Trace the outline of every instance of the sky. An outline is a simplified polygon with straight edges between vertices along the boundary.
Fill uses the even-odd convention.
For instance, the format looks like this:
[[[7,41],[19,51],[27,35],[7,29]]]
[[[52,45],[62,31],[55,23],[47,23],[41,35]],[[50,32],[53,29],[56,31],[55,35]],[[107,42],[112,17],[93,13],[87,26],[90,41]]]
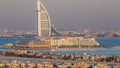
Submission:
[[[51,19],[52,24],[54,24],[58,29],[71,30],[82,30],[89,29],[97,31],[107,31],[120,30],[120,0],[41,0],[43,4],[44,4],[48,11]],[[17,30],[21,31],[25,30],[28,31],[32,31],[37,29],[37,13],[35,12],[37,9],[37,0],[0,0],[0,28],[5,28],[11,30]]]

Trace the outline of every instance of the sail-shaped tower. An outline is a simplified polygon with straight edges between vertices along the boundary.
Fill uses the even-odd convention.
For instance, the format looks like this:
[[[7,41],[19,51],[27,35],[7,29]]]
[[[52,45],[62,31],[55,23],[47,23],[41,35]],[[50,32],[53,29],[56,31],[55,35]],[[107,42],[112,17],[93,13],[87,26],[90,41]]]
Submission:
[[[38,22],[37,26],[38,24],[37,28],[37,32],[38,36],[43,37],[49,37],[51,34],[51,25],[50,18],[48,14],[48,12],[44,6],[41,2],[40,0],[37,0],[37,24]]]
[[[40,0],[37,0],[37,24],[38,22],[37,26],[38,24],[37,29],[37,35],[40,37],[49,37],[53,34],[55,34],[57,36],[61,36],[62,34],[52,25],[51,24],[50,18],[48,12],[45,7],[41,2]]]

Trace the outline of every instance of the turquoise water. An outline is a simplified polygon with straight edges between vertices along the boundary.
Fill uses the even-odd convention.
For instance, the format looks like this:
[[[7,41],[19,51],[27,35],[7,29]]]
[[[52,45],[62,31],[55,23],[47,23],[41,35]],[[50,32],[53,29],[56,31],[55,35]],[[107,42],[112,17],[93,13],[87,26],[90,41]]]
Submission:
[[[10,37],[0,37],[0,45],[5,45],[3,44],[10,43],[15,44],[17,40],[18,41],[27,41],[32,40],[36,40],[36,38],[22,38]]]
[[[107,45],[112,46],[118,45],[119,47],[120,45],[120,38],[96,38],[96,41],[100,43],[101,46],[105,45],[103,46],[109,46]],[[16,41],[25,41],[34,40],[38,40],[35,38],[22,38],[8,37],[0,37],[0,45],[3,45],[7,43],[11,43],[15,44]]]
[[[75,53],[82,54],[86,53],[91,54],[96,54],[109,55],[120,55],[120,49],[96,49],[94,50],[55,50],[54,52],[59,54],[68,53]],[[114,45],[120,46],[120,38],[96,38],[96,41],[98,41],[102,47],[104,45],[105,46],[109,46],[107,45],[112,46],[116,46]],[[25,40],[23,41],[34,40],[38,40],[35,38],[21,38],[7,37],[0,37],[0,45],[3,45],[7,43],[11,43],[15,44],[16,41],[22,41]],[[51,52],[51,50],[35,50],[38,52]],[[2,51],[11,50],[9,49],[0,49]]]
[[[74,54],[74,53],[81,54],[87,53],[89,55],[94,54],[107,55],[109,56],[120,55],[120,49],[98,49],[94,50],[54,50],[56,51],[48,50],[33,50],[36,52],[53,52],[57,54],[63,54],[67,53]],[[10,50],[12,49],[0,49],[0,51],[3,51]]]
[[[58,54],[63,54],[68,53],[72,54],[77,53],[78,54],[82,54],[86,53],[90,55],[93,54],[98,54],[111,56],[114,55],[120,55],[120,49],[100,49],[96,50],[57,50],[53,51],[49,50],[36,50],[36,52],[54,52]]]
[[[96,41],[100,43],[100,45],[111,46],[115,46],[116,45],[120,46],[120,38],[96,38]]]

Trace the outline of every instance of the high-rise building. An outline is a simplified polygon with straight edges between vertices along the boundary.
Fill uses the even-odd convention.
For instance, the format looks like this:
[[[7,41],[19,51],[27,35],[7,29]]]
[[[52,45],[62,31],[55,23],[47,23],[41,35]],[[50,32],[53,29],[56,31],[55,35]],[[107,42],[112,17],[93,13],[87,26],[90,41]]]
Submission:
[[[37,30],[38,28],[37,33],[39,37],[49,37],[53,34],[52,33],[57,36],[61,36],[62,34],[52,25],[51,24],[50,18],[48,12],[45,7],[41,2],[40,0],[37,0],[37,24],[38,22]]]
[[[46,9],[43,4],[42,4],[40,0],[37,0],[37,19],[38,25],[37,29],[39,30],[37,30],[38,34],[37,32],[38,36],[43,37],[49,37],[51,34],[51,25],[50,18]]]

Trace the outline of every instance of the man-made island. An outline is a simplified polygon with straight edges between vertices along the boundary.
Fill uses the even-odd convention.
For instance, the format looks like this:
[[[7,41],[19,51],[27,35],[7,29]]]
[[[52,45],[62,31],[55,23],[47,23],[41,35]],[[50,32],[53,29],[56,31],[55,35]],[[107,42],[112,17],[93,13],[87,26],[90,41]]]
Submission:
[[[88,47],[99,46],[99,43],[94,39],[96,38],[90,38],[76,37],[51,37],[49,38],[40,38],[39,40],[29,41],[16,41],[16,42],[15,46],[13,46],[10,44],[6,44],[5,47],[9,47],[22,48],[38,48],[41,49],[39,48],[43,49],[41,48],[45,49],[44,48],[48,49],[53,48],[62,48],[69,47],[67,48],[72,47],[70,48],[74,47],[72,48],[77,47]]]

